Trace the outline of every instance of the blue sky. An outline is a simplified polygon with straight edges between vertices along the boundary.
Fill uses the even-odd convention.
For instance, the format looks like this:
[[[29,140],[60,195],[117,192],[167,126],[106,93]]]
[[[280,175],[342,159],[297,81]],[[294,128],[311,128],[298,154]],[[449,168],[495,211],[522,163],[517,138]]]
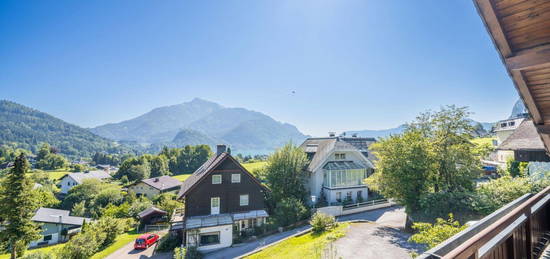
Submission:
[[[231,107],[242,107],[266,113],[278,120],[294,124],[305,134],[324,135],[329,131],[390,128],[411,120],[420,112],[450,104],[470,107],[475,120],[494,121],[507,117],[518,96],[471,1],[457,0],[376,1],[358,0],[310,0],[142,1],[138,0],[118,1],[1,1],[0,7],[0,99],[8,99],[46,112],[80,126],[89,127],[132,118],[156,107],[180,103],[199,97]]]

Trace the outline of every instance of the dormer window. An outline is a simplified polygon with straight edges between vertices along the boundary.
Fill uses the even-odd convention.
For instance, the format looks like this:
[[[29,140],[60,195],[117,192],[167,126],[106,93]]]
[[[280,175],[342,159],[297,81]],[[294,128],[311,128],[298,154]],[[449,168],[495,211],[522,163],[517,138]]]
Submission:
[[[335,155],[335,159],[338,160],[345,160],[346,158],[345,153],[336,153]]]

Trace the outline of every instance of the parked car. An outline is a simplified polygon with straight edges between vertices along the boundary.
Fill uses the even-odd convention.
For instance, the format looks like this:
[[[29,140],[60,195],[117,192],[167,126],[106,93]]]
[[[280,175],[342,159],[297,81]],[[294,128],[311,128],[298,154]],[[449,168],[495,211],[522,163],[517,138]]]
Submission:
[[[135,249],[146,249],[155,243],[159,240],[159,235],[155,234],[143,234],[136,239],[134,246]]]

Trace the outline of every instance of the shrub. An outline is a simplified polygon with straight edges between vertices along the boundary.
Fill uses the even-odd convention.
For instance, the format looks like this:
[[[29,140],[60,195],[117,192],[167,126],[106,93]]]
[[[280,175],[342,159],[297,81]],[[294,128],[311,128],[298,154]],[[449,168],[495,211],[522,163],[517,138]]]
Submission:
[[[37,252],[29,253],[28,253],[19,259],[53,259],[57,258],[55,254],[54,253],[50,253],[39,251],[35,251]]]
[[[192,246],[188,248],[187,247],[187,251],[185,255],[185,259],[201,259],[203,258],[202,254],[198,251],[196,247]]]
[[[159,245],[157,246],[157,250],[160,251],[169,251],[173,250],[180,245],[181,245],[182,241],[177,235],[173,235],[170,234],[166,235],[159,241]]]
[[[186,248],[184,247],[176,247],[174,250],[173,254],[174,254],[173,258],[176,259],[185,259]]]
[[[419,232],[410,237],[409,241],[416,243],[422,244],[426,244],[428,248],[432,248],[436,246],[440,243],[461,231],[467,227],[466,225],[461,226],[458,221],[454,221],[453,214],[449,214],[449,219],[446,220],[441,218],[437,218],[434,224],[418,222],[420,223],[414,223],[412,228]]]
[[[331,229],[336,226],[336,224],[335,217],[321,212],[316,212],[310,221],[311,226],[312,224],[312,229],[314,233],[321,233],[327,230]]]
[[[423,195],[420,199],[420,205],[423,211],[429,213],[429,218],[444,217],[450,212],[463,214],[462,212],[469,214],[473,209],[472,204],[476,203],[475,202],[475,194],[468,192],[461,192],[458,191],[454,192],[446,192],[430,193]]]
[[[519,177],[513,178],[509,176],[505,176],[498,179],[493,180],[479,187],[477,191],[477,196],[475,206],[476,211],[484,215],[489,214],[508,203],[521,196],[532,191],[533,187],[527,178]]]
[[[286,198],[277,204],[277,206],[275,209],[275,213],[274,217],[276,222],[279,226],[287,226],[295,223],[301,220],[306,219],[309,215],[309,210],[305,206],[299,199],[293,198]]]

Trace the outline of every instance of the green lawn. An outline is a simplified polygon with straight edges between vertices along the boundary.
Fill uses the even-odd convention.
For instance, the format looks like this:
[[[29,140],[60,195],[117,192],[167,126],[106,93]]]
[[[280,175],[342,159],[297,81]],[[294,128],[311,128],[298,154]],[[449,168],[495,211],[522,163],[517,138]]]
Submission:
[[[66,244],[56,244],[58,245],[49,246],[35,249],[27,250],[28,251],[24,254],[30,254],[38,252],[42,252],[46,253],[53,252],[56,250],[60,249]],[[0,259],[8,259],[10,258],[10,254],[1,254],[0,257]]]
[[[106,257],[110,254],[136,239],[140,234],[136,233],[135,231],[131,231],[120,235],[117,237],[115,242],[111,245],[105,249],[97,253],[93,256],[92,255],[91,259],[101,259]]]
[[[482,145],[487,144],[492,146],[492,141],[496,139],[495,137],[485,137],[483,138],[475,138],[471,140],[471,142],[477,145]]]
[[[247,257],[251,259],[260,258],[271,258],[275,259],[282,258],[321,258],[322,250],[331,242],[345,235],[345,233],[349,226],[349,223],[340,223],[338,227],[332,230],[319,235],[311,233],[301,236],[288,239],[265,249],[260,252]]]
[[[241,164],[250,172],[254,171],[254,170],[262,168],[266,166],[267,164],[267,162],[265,161],[259,161],[261,162],[245,163]]]
[[[191,174],[180,174],[182,175],[178,175],[172,176],[172,177],[182,182],[186,180],[187,178],[191,176]]]

